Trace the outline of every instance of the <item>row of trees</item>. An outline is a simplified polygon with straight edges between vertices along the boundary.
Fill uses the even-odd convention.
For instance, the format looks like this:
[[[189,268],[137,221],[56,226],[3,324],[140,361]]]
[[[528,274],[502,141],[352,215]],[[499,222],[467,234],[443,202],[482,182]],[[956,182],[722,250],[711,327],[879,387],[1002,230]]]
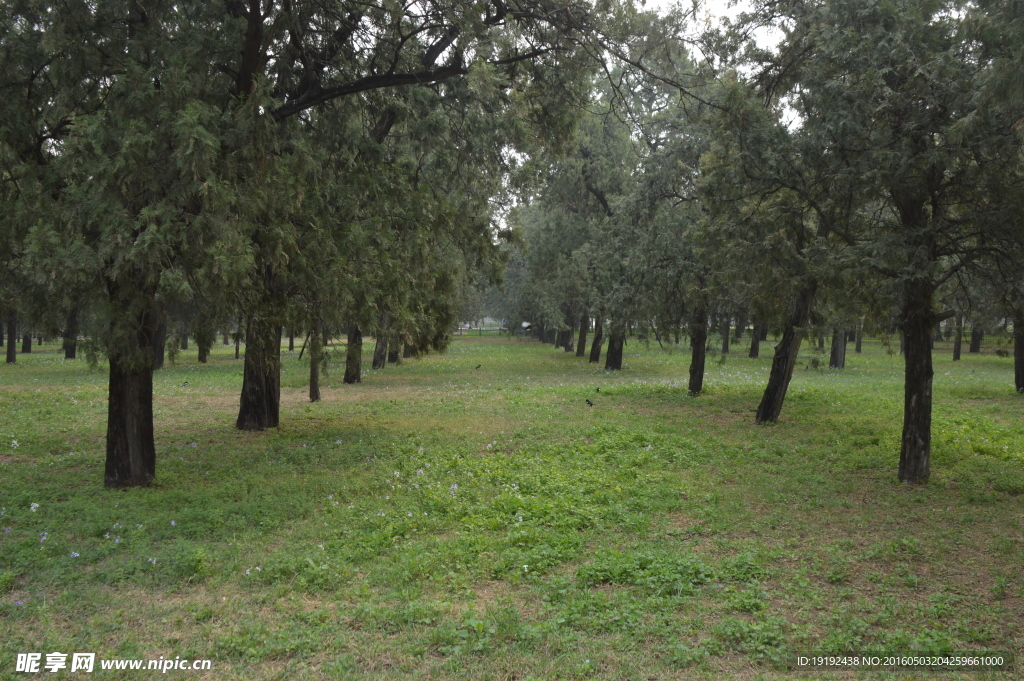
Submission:
[[[256,430],[279,424],[281,327],[308,330],[313,400],[324,337],[344,331],[356,358],[364,330],[378,337],[378,350],[443,348],[466,289],[497,280],[507,259],[502,319],[528,318],[565,336],[581,319],[597,319],[596,348],[607,339],[609,368],[618,366],[629,326],[692,337],[691,392],[700,393],[708,328],[738,320],[780,333],[757,421],[778,420],[801,341],[809,326],[827,324],[842,336],[865,317],[902,332],[907,369],[900,479],[927,480],[931,409],[931,339],[936,325],[977,299],[997,300],[1024,330],[1020,291],[1022,166],[1021,21],[1013,1],[897,0],[866,5],[852,0],[760,0],[733,25],[696,35],[681,8],[659,18],[626,1],[542,0],[363,2],[344,0],[221,0],[213,3],[17,0],[0,6],[0,174],[0,292],[6,305],[35,321],[50,320],[72,339],[84,332],[92,357],[106,356],[110,370],[106,485],[145,485],[155,476],[151,378],[169,330],[188,318],[200,347],[213,341],[213,330],[235,325],[247,345],[237,427]],[[749,37],[767,26],[781,38],[777,47],[762,50]]]
[[[844,352],[846,335],[868,325],[899,333],[906,364],[904,417],[899,479],[923,483],[929,476],[933,336],[943,321],[957,329],[957,355],[965,317],[1013,320],[1018,390],[1024,390],[1024,215],[1020,35],[1011,32],[1021,21],[1010,2],[963,3],[908,0],[881,3],[762,0],[732,25],[704,36],[698,45],[716,55],[698,65],[666,48],[653,51],[654,63],[627,63],[597,94],[595,110],[581,123],[571,155],[548,164],[545,188],[516,215],[526,240],[511,260],[506,295],[495,302],[503,317],[532,320],[539,329],[565,334],[582,320],[596,319],[593,359],[606,332],[608,340],[607,368],[618,368],[626,327],[647,328],[657,341],[686,332],[691,338],[690,392],[701,392],[708,331],[753,323],[758,341],[769,327],[780,336],[755,420],[766,424],[779,419],[800,346],[809,328],[831,328],[836,352]],[[780,40],[773,49],[759,48],[748,36],[768,27]]]
[[[233,324],[245,338],[245,365],[237,425],[241,430],[274,427],[279,421],[281,327],[307,328],[314,372],[326,334],[344,331],[357,349],[364,329],[376,334],[379,348],[404,346],[410,354],[443,347],[469,281],[497,279],[507,230],[497,218],[530,178],[529,158],[555,153],[571,132],[598,62],[591,57],[605,26],[634,17],[631,5],[542,0],[363,2],[340,0],[225,0],[214,2],[45,2],[18,0],[0,6],[0,193],[0,291],[14,329],[18,316],[88,341],[89,351],[109,363],[106,485],[147,485],[156,475],[151,382],[169,331],[186,322],[202,348],[217,330]]]

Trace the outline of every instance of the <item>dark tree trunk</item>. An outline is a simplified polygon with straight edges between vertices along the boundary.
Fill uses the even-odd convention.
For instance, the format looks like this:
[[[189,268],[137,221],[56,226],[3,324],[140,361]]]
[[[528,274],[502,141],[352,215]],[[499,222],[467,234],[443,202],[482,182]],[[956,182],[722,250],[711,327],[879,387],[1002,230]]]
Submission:
[[[595,330],[594,337],[589,355],[589,363],[599,363],[601,355],[603,339],[603,313],[599,312],[595,320]]]
[[[830,356],[829,367],[835,369],[845,369],[845,362],[847,338],[847,332],[843,329],[835,328],[833,335]]]
[[[564,346],[563,346],[565,351],[571,353],[575,351],[575,345],[573,341],[573,338],[575,334],[575,325],[566,332],[566,336]]]
[[[699,395],[702,391],[705,368],[708,330],[708,309],[704,306],[698,306],[694,311],[689,324],[689,332],[691,348],[691,361],[689,369],[689,377],[688,392],[692,395]]]
[[[978,323],[973,324],[970,338],[969,353],[974,354],[980,353],[982,340],[983,340],[984,333],[982,328]]]
[[[586,341],[590,322],[588,314],[584,312],[579,321],[579,332],[575,356],[578,357],[584,357],[586,353]]]
[[[229,329],[224,329],[223,332],[223,345],[225,346],[229,346],[230,344],[230,336]]]
[[[933,373],[931,343],[935,316],[932,310],[932,292],[929,284],[913,284],[908,293],[902,316],[903,336],[905,340],[905,397],[902,442],[898,477],[901,482],[922,483],[928,480],[930,473],[930,437]]]
[[[819,352],[823,352],[825,348],[825,336],[823,331],[819,330],[817,344],[817,348]]]
[[[755,325],[751,334],[751,340],[749,352],[749,358],[759,358],[759,347],[761,339],[762,325]]]
[[[241,430],[261,430],[279,426],[280,384],[280,360],[282,327],[267,318],[251,316],[246,322],[246,349],[239,414],[235,426]]]
[[[408,342],[403,344],[403,351],[402,355],[403,359],[406,359],[414,357],[413,346]]]
[[[737,316],[734,335],[734,340],[740,340],[743,335],[747,321],[744,315]]]
[[[14,308],[7,309],[6,323],[7,341],[6,354],[6,364],[16,364],[16,351],[17,335],[16,331],[17,321],[17,314]]]
[[[856,330],[855,345],[855,353],[862,353],[863,324],[863,321],[859,322]]]
[[[388,350],[388,363],[401,364],[401,354],[400,339],[398,334],[392,334],[389,339]]]
[[[545,340],[546,343],[556,343],[555,347],[557,347],[557,336],[558,332],[554,329],[548,329],[546,333],[547,336]]]
[[[943,339],[941,324],[941,322],[936,322],[934,326],[934,332],[933,341],[937,342],[941,342]]]
[[[386,364],[389,334],[389,315],[386,313],[380,313],[378,320],[378,329],[375,335],[375,347],[372,362],[372,369],[377,370],[383,369]]]
[[[320,385],[320,372],[322,356],[322,341],[319,321],[315,321],[310,333],[310,364],[309,397],[311,402],[315,402],[321,400]]]
[[[208,358],[215,340],[215,332],[211,329],[199,328],[196,332],[196,342],[198,353],[198,361],[204,364],[208,362]]]
[[[188,350],[188,335],[187,331],[183,329],[181,333],[180,340],[180,350]]]
[[[721,350],[722,354],[728,354],[730,351],[730,338],[729,334],[730,328],[730,320],[727,316],[721,324],[720,331],[722,342],[722,346]]]
[[[906,350],[906,336],[901,329],[899,333],[900,341],[900,354],[905,356]]]
[[[153,367],[155,371],[163,368],[165,361],[165,350],[167,334],[167,312],[161,311],[157,313],[157,321],[153,333]]]
[[[0,320],[0,348],[5,347],[6,331],[6,326],[4,322]],[[6,316],[3,318],[6,319]]]
[[[65,359],[75,359],[77,355],[78,323],[78,311],[77,307],[73,307],[69,311],[63,333],[63,350],[65,355]]]
[[[32,337],[31,333],[28,333],[23,336],[21,352],[24,354],[30,354],[32,351]]]
[[[613,323],[609,339],[606,357],[605,370],[621,370],[622,366],[622,362],[623,350],[625,342],[625,329]]]
[[[150,313],[140,314],[136,345],[130,356],[119,352],[109,354],[108,418],[106,440],[105,487],[112,488],[149,485],[155,479],[155,450],[153,420],[153,335],[154,319]],[[108,283],[112,298],[117,298],[116,287]]]
[[[961,358],[963,329],[963,316],[957,313],[955,321],[955,335],[953,347],[953,361],[959,361]]]
[[[1024,393],[1024,314],[1018,313],[1014,315],[1014,361],[1015,387],[1018,393]]]
[[[798,295],[779,343],[776,345],[768,382],[757,411],[755,421],[759,424],[778,421],[798,354],[806,329],[818,282],[812,280]]]
[[[352,323],[349,327],[348,331],[346,361],[346,369],[344,379],[344,383],[349,384],[361,382],[361,365],[362,343],[362,335],[358,324]]]
[[[293,328],[290,328],[288,332],[289,336],[289,340],[288,349],[289,352],[294,352],[295,342],[295,332]]]
[[[766,323],[762,323],[761,328],[759,340],[762,341],[768,341],[768,326]]]
[[[554,349],[560,349],[564,347],[568,334],[565,330],[559,330],[556,335],[556,338],[554,344]]]
[[[236,360],[240,359],[240,349],[242,334],[243,317],[239,316],[237,324],[237,329],[235,333],[235,341],[234,343],[235,349],[234,357]]]

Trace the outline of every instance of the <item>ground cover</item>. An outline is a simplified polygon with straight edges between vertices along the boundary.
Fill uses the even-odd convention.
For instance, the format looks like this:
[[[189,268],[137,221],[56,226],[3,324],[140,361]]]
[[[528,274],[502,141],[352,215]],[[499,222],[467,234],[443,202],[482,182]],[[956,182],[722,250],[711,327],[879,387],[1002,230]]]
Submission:
[[[210,658],[213,670],[171,675],[220,679],[365,679],[1016,678],[1015,673],[895,672],[801,673],[789,667],[795,652],[1012,650],[1023,643],[1024,401],[1012,391],[1012,360],[991,352],[952,363],[946,342],[936,345],[933,479],[926,487],[896,483],[902,397],[902,360],[874,340],[841,371],[815,369],[819,356],[806,345],[779,425],[758,428],[752,421],[771,359],[747,360],[744,345],[709,363],[706,395],[685,395],[688,352],[629,341],[623,371],[610,373],[546,345],[487,334],[456,338],[449,351],[366,374],[362,385],[341,386],[342,366],[332,364],[321,404],[309,405],[303,391],[308,366],[285,352],[281,428],[259,434],[233,430],[242,368],[230,348],[219,346],[206,366],[186,352],[154,378],[159,482],[152,488],[110,492],[102,488],[106,371],[60,360],[54,345],[0,368],[0,678],[26,678],[14,671],[15,652],[93,651],[107,658]],[[139,672],[104,671],[105,678],[139,678]]]

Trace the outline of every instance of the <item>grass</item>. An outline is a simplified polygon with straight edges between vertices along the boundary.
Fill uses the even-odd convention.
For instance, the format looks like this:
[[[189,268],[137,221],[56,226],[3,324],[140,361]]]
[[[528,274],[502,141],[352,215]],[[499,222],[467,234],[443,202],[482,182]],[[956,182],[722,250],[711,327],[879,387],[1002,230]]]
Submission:
[[[1024,617],[1024,431],[1021,398],[1012,391],[1012,360],[986,353],[950,362],[948,343],[937,343],[932,481],[923,487],[896,483],[902,403],[902,360],[872,342],[841,371],[812,370],[814,351],[801,358],[779,425],[758,428],[752,421],[771,359],[747,360],[744,347],[709,365],[706,394],[694,399],[684,392],[688,353],[627,344],[624,371],[611,373],[537,342],[473,335],[456,337],[449,352],[367,373],[361,385],[341,386],[342,365],[332,363],[321,404],[309,405],[304,388],[308,367],[284,352],[281,428],[258,434],[233,430],[242,369],[231,348],[218,346],[208,365],[192,364],[189,351],[154,377],[159,481],[152,488],[110,492],[102,488],[106,375],[80,361],[63,362],[53,344],[0,368],[0,678],[25,678],[14,670],[15,652],[93,651],[103,658],[209,658],[212,671],[169,674],[209,679],[534,679],[1019,678],[1016,672],[899,671],[802,672],[792,669],[793,653],[875,651],[934,653],[1021,649]],[[128,672],[104,671],[105,678],[139,678]]]

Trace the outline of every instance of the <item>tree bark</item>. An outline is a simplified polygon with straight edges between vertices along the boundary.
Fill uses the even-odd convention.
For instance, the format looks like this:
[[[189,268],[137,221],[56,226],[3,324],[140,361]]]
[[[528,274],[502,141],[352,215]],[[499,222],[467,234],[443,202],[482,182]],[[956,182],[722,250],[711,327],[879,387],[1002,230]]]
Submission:
[[[1024,313],[1018,313],[1014,315],[1014,363],[1015,385],[1017,393],[1024,393]]]
[[[613,323],[610,335],[606,357],[605,370],[621,370],[622,366],[622,359],[625,340],[625,329]]]
[[[153,420],[153,343],[154,320],[151,312],[145,312],[139,316],[135,346],[125,355],[125,349],[109,353],[108,418],[106,440],[105,487],[118,488],[132,486],[148,486],[155,478],[155,450]],[[112,298],[116,297],[116,286],[108,284]]]
[[[844,369],[846,352],[847,334],[845,330],[837,327],[834,330],[831,347],[829,367],[835,369]]]
[[[589,363],[599,363],[601,355],[603,339],[603,314],[600,310],[595,320],[595,331],[589,356]]]
[[[153,335],[153,367],[155,371],[163,368],[165,361],[165,349],[167,334],[167,313],[163,311],[156,312],[157,321],[154,326]]]
[[[856,329],[855,346],[855,353],[862,353],[863,324],[863,319],[858,324]]]
[[[406,359],[414,357],[413,346],[407,342],[403,344],[403,350],[402,355],[403,359]]]
[[[823,352],[825,347],[825,336],[823,331],[819,329],[817,344],[817,348],[819,352]]]
[[[295,333],[293,328],[289,328],[288,334],[289,340],[288,348],[288,352],[294,352],[295,342]]]
[[[759,358],[759,347],[761,339],[761,324],[756,324],[752,330],[751,335],[751,340],[748,357],[750,358]]]
[[[570,353],[574,352],[575,348],[574,340],[573,340],[575,333],[575,324],[566,331],[565,343],[563,347],[566,352]]]
[[[761,341],[768,341],[768,326],[765,322],[761,326],[760,338],[758,339]]]
[[[394,333],[389,338],[387,359],[388,363],[401,364],[401,354],[400,339],[398,334]]]
[[[187,330],[182,329],[180,339],[180,350],[188,350],[189,346],[188,345],[188,339],[189,341]]]
[[[930,437],[933,373],[931,343],[935,316],[932,310],[932,291],[929,283],[915,283],[910,285],[902,315],[903,336],[905,340],[905,396],[903,434],[898,477],[901,482],[922,483],[928,480],[930,473]]]
[[[361,382],[361,370],[362,336],[361,331],[357,323],[352,323],[349,327],[348,332],[346,358],[346,369],[344,379],[344,383],[349,384]]]
[[[316,320],[311,331],[310,344],[310,366],[309,397],[311,402],[315,402],[320,401],[321,397],[320,386],[320,372],[322,356],[322,343],[319,320]]]
[[[6,361],[7,364],[16,364],[17,322],[17,315],[16,310],[12,307],[7,310],[6,323],[7,327],[6,330],[7,334]]]
[[[236,427],[241,430],[261,430],[279,426],[280,384],[280,360],[282,327],[266,317],[251,316],[246,323],[246,352],[244,360],[243,383]]]
[[[754,420],[759,424],[777,422],[782,408],[802,341],[806,333],[806,328],[817,287],[817,281],[811,281],[798,295],[782,336],[775,349],[768,382]]]
[[[973,324],[970,338],[969,353],[974,354],[980,353],[981,345],[984,334],[983,330],[980,324]]]
[[[706,352],[708,329],[708,312],[707,307],[702,305],[695,308],[689,323],[689,332],[691,348],[691,361],[689,369],[689,377],[688,392],[692,395],[699,395],[702,391],[706,360]]]
[[[230,346],[230,336],[229,329],[225,328],[223,331],[223,346]]]
[[[956,324],[953,348],[953,361],[959,361],[961,358],[962,345],[963,327],[963,315],[958,313],[956,316],[955,326]]]
[[[386,313],[381,313],[378,320],[378,329],[375,334],[375,347],[372,362],[372,369],[377,370],[382,369],[386,365],[389,335],[389,315]]]
[[[579,332],[575,356],[578,357],[584,357],[586,353],[586,343],[590,320],[588,315],[585,311],[581,316],[579,323]]]
[[[215,334],[212,329],[198,328],[195,335],[198,353],[198,361],[204,364],[208,362],[208,358],[215,340]]]
[[[31,332],[23,335],[21,352],[24,354],[30,354],[32,351],[32,337]]]
[[[730,350],[730,338],[729,334],[730,328],[730,320],[727,316],[721,323],[720,332],[722,343],[721,354],[729,354]]]
[[[941,324],[941,322],[936,322],[934,326],[934,332],[933,341],[937,342],[941,342],[943,339]]]
[[[734,334],[734,340],[739,340],[742,338],[746,325],[747,321],[745,316],[742,314],[737,317],[736,322]]]
[[[73,307],[69,310],[63,334],[63,350],[65,355],[65,359],[75,359],[77,355],[78,323],[78,307]]]

